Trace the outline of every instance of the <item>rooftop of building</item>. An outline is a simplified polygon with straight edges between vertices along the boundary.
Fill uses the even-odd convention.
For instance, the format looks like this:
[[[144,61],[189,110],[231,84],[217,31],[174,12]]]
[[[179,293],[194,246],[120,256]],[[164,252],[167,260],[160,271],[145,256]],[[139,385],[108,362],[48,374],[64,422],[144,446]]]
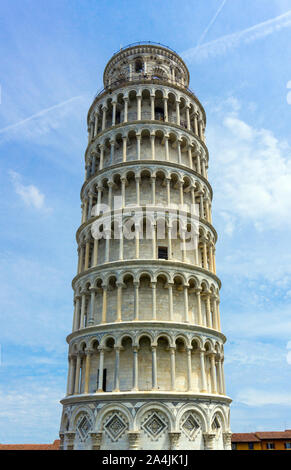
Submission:
[[[56,439],[52,444],[0,444],[0,450],[59,450],[60,444],[60,440]]]
[[[233,443],[244,442],[259,442],[263,440],[287,439],[291,439],[291,430],[284,430],[286,431],[269,432],[271,431],[260,432],[262,431],[251,433],[233,433],[232,436],[232,441]]]

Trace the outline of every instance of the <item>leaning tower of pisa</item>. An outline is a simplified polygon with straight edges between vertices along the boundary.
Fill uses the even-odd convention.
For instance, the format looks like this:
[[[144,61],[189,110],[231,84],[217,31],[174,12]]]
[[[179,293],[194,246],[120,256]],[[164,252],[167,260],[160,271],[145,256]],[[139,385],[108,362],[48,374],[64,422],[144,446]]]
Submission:
[[[104,88],[95,98],[88,112],[88,144],[85,154],[85,180],[81,190],[82,220],[76,235],[78,247],[78,269],[72,283],[74,294],[74,314],[72,331],[67,338],[69,346],[69,365],[66,397],[61,402],[63,406],[60,434],[62,449],[230,449],[229,407],[231,400],[226,395],[223,366],[225,337],[221,331],[219,307],[220,281],[216,274],[215,259],[216,232],[212,224],[211,212],[212,190],[207,178],[208,152],[204,135],[206,120],[205,112],[197,97],[189,88],[189,72],[183,60],[170,48],[153,43],[138,43],[123,48],[110,59],[104,70]]]

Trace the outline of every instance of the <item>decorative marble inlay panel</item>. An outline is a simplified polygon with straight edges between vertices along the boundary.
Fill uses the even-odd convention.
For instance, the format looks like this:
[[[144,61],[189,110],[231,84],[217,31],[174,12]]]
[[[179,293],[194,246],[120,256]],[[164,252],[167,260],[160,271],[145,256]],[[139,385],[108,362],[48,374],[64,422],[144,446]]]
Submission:
[[[106,432],[110,439],[114,442],[121,438],[125,432],[128,428],[128,425],[120,413],[115,413],[110,415],[109,419],[107,421],[104,425],[105,432]]]
[[[85,441],[87,439],[90,429],[91,431],[92,425],[90,418],[86,415],[82,415],[78,420],[76,428],[79,438],[81,441]]]
[[[181,429],[186,436],[187,436],[189,440],[194,440],[200,428],[200,422],[196,415],[192,413],[185,413],[182,419]]]
[[[160,413],[155,411],[155,412],[149,414],[146,418],[142,424],[142,428],[150,438],[154,440],[158,439],[163,432],[165,432],[168,427],[167,421],[166,420],[164,416]]]

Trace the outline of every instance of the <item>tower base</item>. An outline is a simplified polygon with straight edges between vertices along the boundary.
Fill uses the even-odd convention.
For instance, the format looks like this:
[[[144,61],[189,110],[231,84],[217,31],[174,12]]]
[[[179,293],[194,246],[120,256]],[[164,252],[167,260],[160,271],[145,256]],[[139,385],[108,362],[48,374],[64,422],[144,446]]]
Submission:
[[[231,401],[228,397],[216,395],[164,392],[120,392],[69,396],[62,400],[63,411],[60,434],[61,446],[64,450],[179,450],[231,450],[231,436],[229,424],[229,405]]]

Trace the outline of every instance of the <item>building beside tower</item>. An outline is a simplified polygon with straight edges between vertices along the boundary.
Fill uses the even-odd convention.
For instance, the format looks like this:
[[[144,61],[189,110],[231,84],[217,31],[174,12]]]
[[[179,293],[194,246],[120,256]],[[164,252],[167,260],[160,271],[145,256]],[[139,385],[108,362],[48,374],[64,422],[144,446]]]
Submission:
[[[78,272],[72,283],[74,294],[74,315],[72,332],[67,339],[69,346],[69,367],[66,397],[62,399],[63,411],[60,431],[61,449],[231,449],[229,407],[231,400],[226,395],[223,366],[225,337],[220,328],[219,297],[220,281],[216,274],[215,259],[216,232],[212,224],[211,212],[212,190],[207,178],[208,154],[204,134],[206,123],[205,111],[196,96],[189,88],[189,72],[182,59],[170,48],[152,43],[140,43],[125,47],[112,56],[104,71],[104,88],[95,98],[88,112],[88,145],[85,155],[85,181],[81,190],[82,220],[76,236],[78,245]]]

